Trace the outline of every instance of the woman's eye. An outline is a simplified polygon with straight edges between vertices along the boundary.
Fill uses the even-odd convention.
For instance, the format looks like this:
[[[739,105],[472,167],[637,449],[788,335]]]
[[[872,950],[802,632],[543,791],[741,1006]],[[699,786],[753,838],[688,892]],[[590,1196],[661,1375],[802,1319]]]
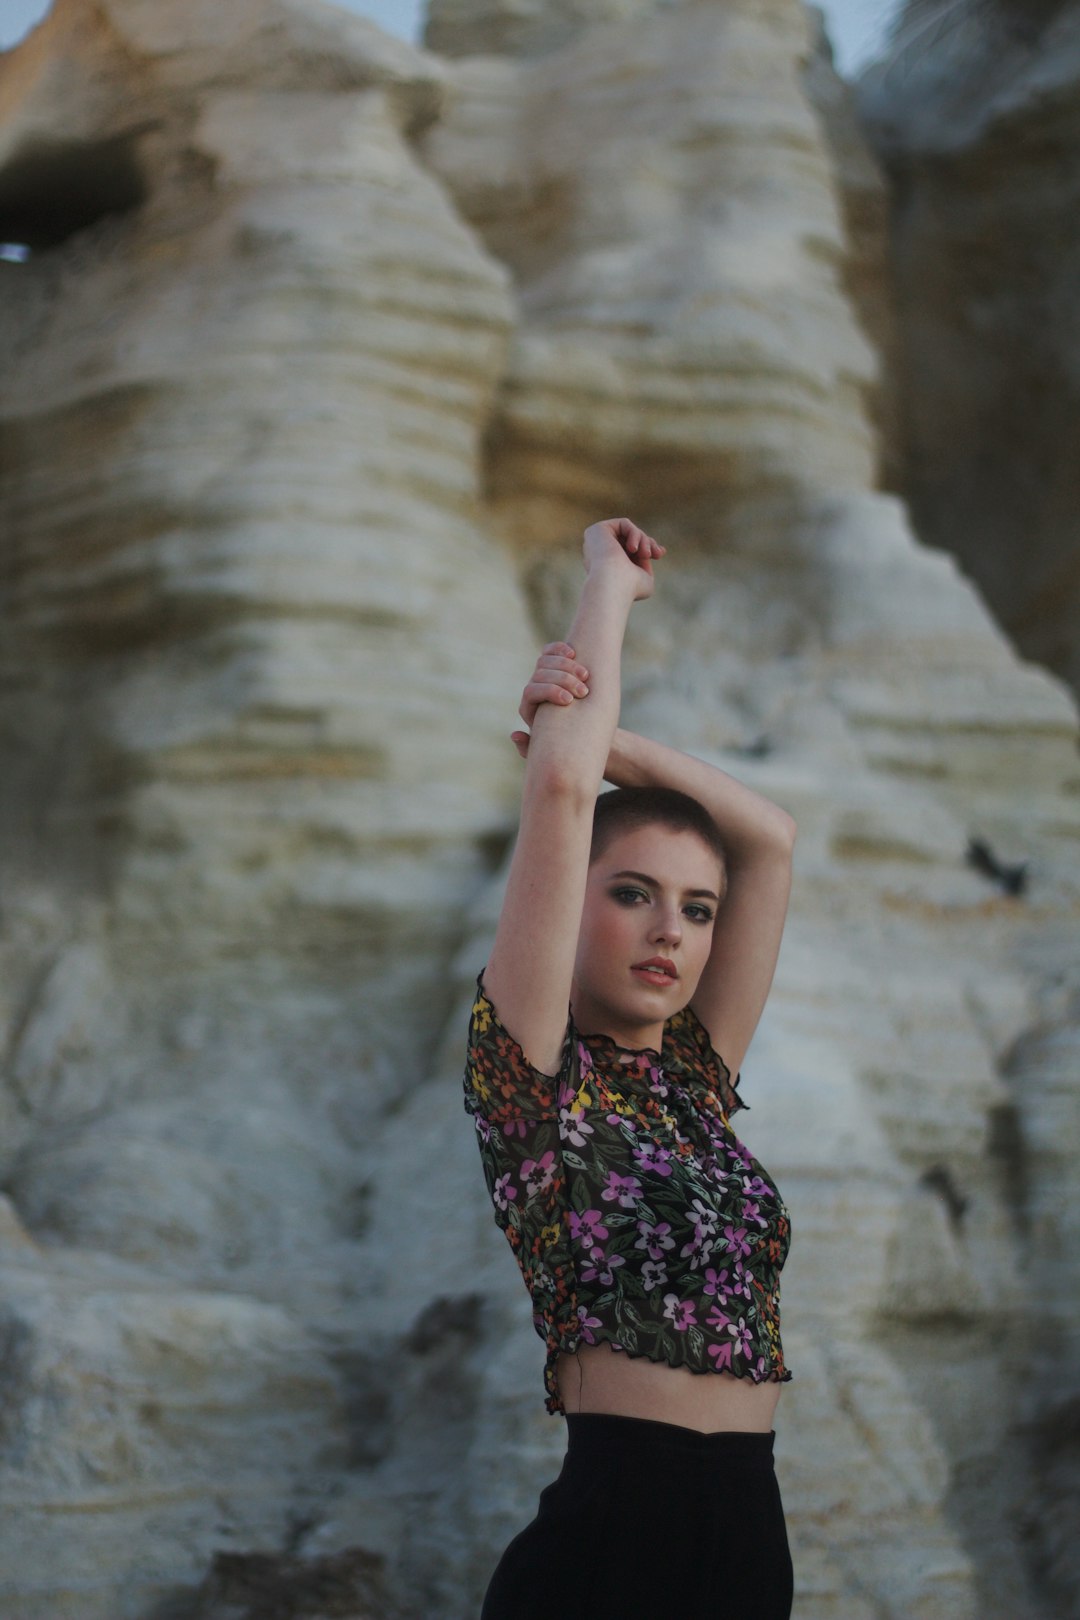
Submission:
[[[686,914],[692,921],[700,923],[712,923],[715,914],[707,906],[693,905],[686,908]]]
[[[612,892],[619,903],[627,905],[633,904],[640,900],[648,900],[648,896],[643,890],[634,888],[620,888]]]

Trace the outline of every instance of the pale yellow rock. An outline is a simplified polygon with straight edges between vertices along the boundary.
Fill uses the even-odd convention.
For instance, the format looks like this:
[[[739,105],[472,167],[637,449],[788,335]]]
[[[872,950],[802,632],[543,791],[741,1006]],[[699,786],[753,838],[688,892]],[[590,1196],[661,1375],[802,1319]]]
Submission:
[[[537,542],[552,524],[614,493],[640,513],[663,512],[723,489],[723,503],[795,480],[825,488],[863,487],[871,477],[874,449],[860,401],[876,370],[876,359],[849,313],[838,274],[844,251],[842,224],[815,118],[800,85],[799,63],[809,46],[805,16],[795,3],[758,7],[683,4],[586,30],[559,51],[507,64],[467,58],[449,78],[447,112],[425,139],[426,152],[486,241],[514,269],[523,314],[504,389],[496,488],[515,534]]]
[[[450,1003],[440,975],[457,942],[457,913],[484,883],[507,835],[520,765],[506,738],[532,635],[514,567],[480,512],[479,447],[513,318],[506,280],[414,156],[409,137],[437,110],[442,73],[436,60],[324,6],[90,6],[62,0],[44,27],[1,64],[0,207],[11,205],[10,235],[35,247],[27,265],[6,265],[0,319],[5,593],[0,678],[4,735],[2,1176],[12,1194],[11,1235],[29,1230],[48,1312],[35,1320],[33,1361],[3,1389],[12,1424],[35,1423],[32,1455],[7,1450],[5,1612],[118,1620],[199,1581],[222,1534],[241,1547],[278,1543],[344,1466],[342,1402],[377,1400],[379,1349],[354,1374],[326,1359],[324,1334],[355,1344],[365,1302],[352,1288],[383,1113],[418,1082]],[[179,1315],[192,1289],[236,1298],[236,1380],[224,1371],[211,1401],[186,1401]],[[134,1382],[77,1301],[86,1286],[141,1339],[160,1308],[176,1348]],[[76,1459],[89,1424],[107,1444],[108,1490],[55,1490],[46,1459]],[[289,1396],[293,1350],[259,1312],[287,1319],[315,1359],[304,1398]],[[48,1401],[66,1316],[83,1347],[64,1403]],[[143,1405],[182,1410],[189,1468],[173,1470],[169,1440]],[[18,1297],[17,1243],[5,1249],[4,1298]],[[210,1321],[191,1329],[219,1361]]]
[[[0,265],[3,565],[0,976],[4,1418],[28,1442],[0,1459],[11,1619],[133,1620],[191,1595],[221,1545],[320,1558],[355,1545],[386,1556],[392,1590],[424,1620],[474,1614],[493,1561],[557,1468],[563,1430],[545,1414],[529,1303],[487,1207],[459,1082],[467,1007],[495,925],[520,773],[506,734],[538,640],[566,632],[583,521],[629,510],[671,545],[656,600],[635,613],[626,651],[625,720],[726,767],[797,814],[800,830],[792,913],[768,1010],[745,1066],[739,1132],[778,1179],[793,1213],[777,1455],[796,1557],[798,1620],[1063,1620],[1072,1596],[1070,1404],[1076,1375],[1078,777],[1075,710],[1062,686],[1018,657],[953,559],[917,544],[904,504],[874,487],[891,418],[881,178],[796,0],[442,0],[420,52],[317,0],[194,6],[175,0],[60,0],[49,22],[0,65],[0,215],[36,246],[25,266]],[[971,836],[1029,872],[1023,897],[1008,897],[964,859]]]

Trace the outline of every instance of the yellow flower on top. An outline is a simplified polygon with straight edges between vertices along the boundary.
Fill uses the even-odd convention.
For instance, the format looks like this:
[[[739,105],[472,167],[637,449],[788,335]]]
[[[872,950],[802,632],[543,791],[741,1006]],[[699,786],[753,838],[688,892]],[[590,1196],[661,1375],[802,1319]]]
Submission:
[[[482,995],[478,995],[474,1003],[472,1011],[476,1024],[477,1033],[482,1034],[487,1031],[491,1023],[491,1006]]]

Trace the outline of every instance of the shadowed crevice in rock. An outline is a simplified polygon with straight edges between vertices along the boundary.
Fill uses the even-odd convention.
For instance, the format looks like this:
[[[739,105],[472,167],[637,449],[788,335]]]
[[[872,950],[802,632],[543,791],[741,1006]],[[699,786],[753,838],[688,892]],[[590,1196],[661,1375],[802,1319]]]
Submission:
[[[30,139],[15,149],[0,168],[0,240],[27,244],[33,252],[53,248],[100,219],[135,210],[145,201],[148,187],[138,155],[139,131],[93,141]]]
[[[931,0],[906,8],[890,57],[866,72],[859,86],[859,105],[867,132],[889,177],[891,249],[897,313],[898,483],[909,500],[920,537],[957,555],[1022,653],[1049,667],[1080,691],[1080,477],[1072,450],[1080,411],[1075,304],[1077,185],[1075,153],[1080,136],[1080,14],[1074,4],[970,0]]]

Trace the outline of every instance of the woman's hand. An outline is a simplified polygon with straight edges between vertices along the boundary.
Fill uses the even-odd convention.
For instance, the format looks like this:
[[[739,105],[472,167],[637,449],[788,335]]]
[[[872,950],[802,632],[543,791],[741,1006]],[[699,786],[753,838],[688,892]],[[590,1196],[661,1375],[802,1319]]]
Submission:
[[[615,567],[634,585],[633,600],[644,600],[652,594],[654,583],[652,562],[665,554],[665,548],[626,518],[601,521],[585,530],[583,549],[586,571],[591,574],[596,568]]]
[[[524,689],[518,712],[527,725],[531,727],[537,710],[545,702],[568,706],[576,698],[588,696],[588,670],[576,660],[574,649],[564,641],[544,645],[539,655],[535,669]],[[528,756],[529,732],[516,731],[510,735],[523,759]]]

